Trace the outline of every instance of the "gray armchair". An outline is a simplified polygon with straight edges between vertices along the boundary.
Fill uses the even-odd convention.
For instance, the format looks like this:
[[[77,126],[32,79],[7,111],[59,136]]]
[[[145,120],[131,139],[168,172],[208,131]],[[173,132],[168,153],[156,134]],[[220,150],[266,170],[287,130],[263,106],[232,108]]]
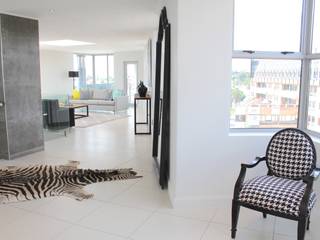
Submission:
[[[48,129],[57,130],[65,129],[70,127],[69,109],[60,107],[59,104],[58,100],[44,99],[42,102],[44,121],[44,127],[47,127]]]

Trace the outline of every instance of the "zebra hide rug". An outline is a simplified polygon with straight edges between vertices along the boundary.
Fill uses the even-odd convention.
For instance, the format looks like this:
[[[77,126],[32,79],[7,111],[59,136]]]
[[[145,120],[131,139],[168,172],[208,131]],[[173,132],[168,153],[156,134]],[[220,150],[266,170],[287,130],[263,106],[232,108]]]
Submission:
[[[8,203],[24,201],[38,199],[55,196],[68,196],[80,201],[86,199],[93,197],[93,194],[90,194],[84,191],[83,187],[90,184],[99,182],[121,180],[140,178],[132,169],[118,169],[102,170],[78,169],[79,162],[75,161],[71,161],[67,164],[54,166],[50,165],[38,165],[26,167],[12,167],[0,168],[0,203],[4,204]]]

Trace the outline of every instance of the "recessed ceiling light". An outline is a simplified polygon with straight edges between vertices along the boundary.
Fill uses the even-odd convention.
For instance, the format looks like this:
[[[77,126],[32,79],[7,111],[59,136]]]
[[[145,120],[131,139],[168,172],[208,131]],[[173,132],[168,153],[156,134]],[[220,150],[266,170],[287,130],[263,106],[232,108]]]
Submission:
[[[95,43],[92,43],[80,41],[71,40],[67,39],[68,40],[63,40],[47,41],[41,41],[40,44],[42,45],[57,46],[61,47],[76,46],[93,45],[95,45]]]

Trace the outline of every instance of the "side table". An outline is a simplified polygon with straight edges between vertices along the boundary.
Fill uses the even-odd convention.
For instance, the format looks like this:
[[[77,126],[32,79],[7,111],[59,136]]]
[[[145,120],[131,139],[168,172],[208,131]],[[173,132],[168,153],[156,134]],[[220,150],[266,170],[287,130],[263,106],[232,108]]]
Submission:
[[[151,97],[152,96],[148,95],[145,97],[141,97],[137,94],[135,94],[134,99],[134,125],[135,135],[143,134],[147,134],[150,135],[151,133]],[[137,101],[146,101],[146,121],[144,122],[137,122]],[[148,132],[137,132],[137,125],[148,125]]]

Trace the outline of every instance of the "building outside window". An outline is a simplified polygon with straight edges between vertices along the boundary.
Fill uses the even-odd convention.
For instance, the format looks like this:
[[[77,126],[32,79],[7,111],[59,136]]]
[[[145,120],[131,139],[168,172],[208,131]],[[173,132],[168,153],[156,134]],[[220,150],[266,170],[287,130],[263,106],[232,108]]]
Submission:
[[[230,124],[232,128],[267,128],[290,127],[296,127],[298,118],[299,89],[301,70],[301,61],[291,60],[247,59],[233,59],[232,66],[233,70],[232,89],[232,104]],[[238,115],[245,116],[246,121],[238,121]],[[265,117],[272,116],[273,121]],[[290,118],[280,118],[287,115]],[[284,89],[284,85],[289,86]]]
[[[297,90],[299,86],[295,84],[282,84],[282,90],[291,91],[297,91]]]

